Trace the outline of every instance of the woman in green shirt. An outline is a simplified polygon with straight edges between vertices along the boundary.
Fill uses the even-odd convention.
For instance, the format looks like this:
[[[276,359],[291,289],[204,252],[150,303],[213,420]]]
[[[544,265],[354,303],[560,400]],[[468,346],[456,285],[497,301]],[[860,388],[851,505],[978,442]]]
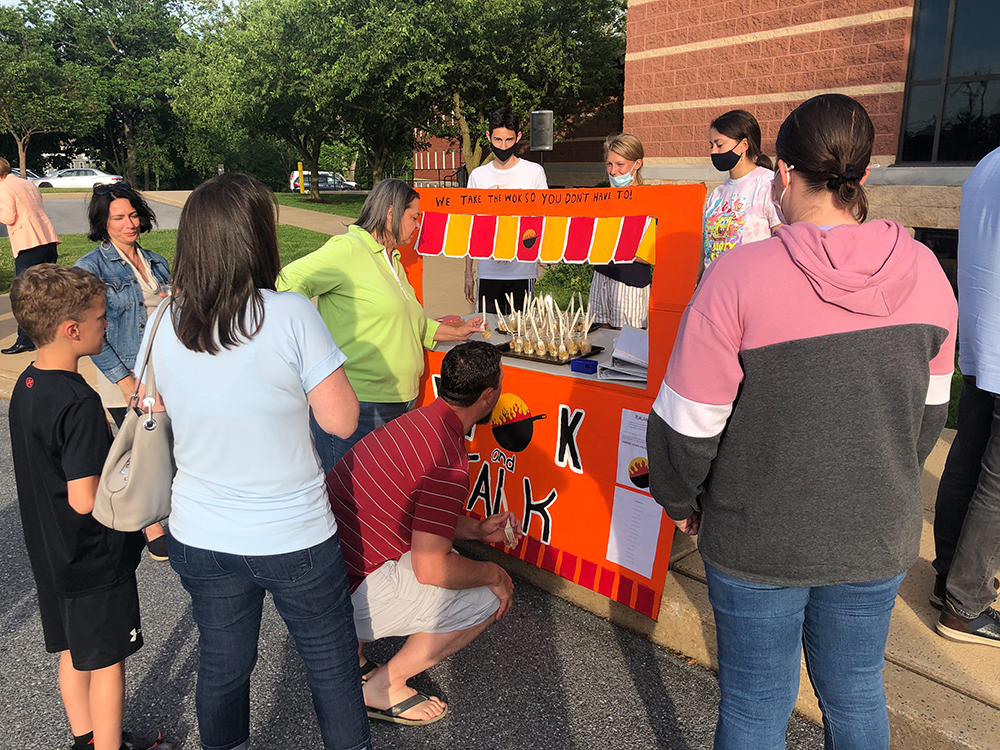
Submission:
[[[397,247],[408,244],[420,222],[419,194],[403,181],[391,179],[381,181],[367,197],[356,223],[343,235],[331,238],[322,248],[284,267],[278,282],[278,291],[295,291],[309,298],[318,297],[318,309],[338,346],[348,357],[344,368],[361,404],[358,430],[347,440],[322,432],[314,422],[313,429],[324,472],[328,472],[362,437],[413,408],[424,366],[424,348],[432,348],[436,341],[464,340],[481,328],[482,318],[474,318],[456,328],[427,318],[406,276]]]

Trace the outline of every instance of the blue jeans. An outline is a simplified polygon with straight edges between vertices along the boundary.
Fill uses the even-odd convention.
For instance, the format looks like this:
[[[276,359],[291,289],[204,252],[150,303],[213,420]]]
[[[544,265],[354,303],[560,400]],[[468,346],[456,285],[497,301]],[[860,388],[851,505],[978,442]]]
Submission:
[[[314,440],[324,474],[328,473],[350,450],[354,445],[371,432],[410,411],[414,405],[415,401],[391,403],[367,402],[361,401],[358,427],[349,438],[343,439],[329,434],[322,430],[310,412],[310,422]]]
[[[958,430],[949,452],[939,485],[935,510],[934,530],[936,555],[933,565],[939,578],[946,581],[948,599],[959,615],[967,619],[975,619],[990,606],[996,597],[993,581],[1000,564],[1000,396],[978,388],[974,377],[966,375],[958,407]]]
[[[783,750],[788,722],[797,698],[803,643],[809,676],[823,712],[826,750],[874,750],[889,748],[889,728],[883,681],[884,651],[897,590],[905,574],[876,582],[797,588],[750,583],[722,573],[705,564],[709,593],[716,621],[721,695],[714,750]]]
[[[264,556],[248,556],[220,553],[185,545],[169,535],[169,560],[192,598],[193,617],[199,629],[200,658],[196,694],[196,708],[203,750],[244,750],[250,733],[250,678],[256,662],[264,592],[270,592],[304,662],[325,750],[360,750],[372,748],[362,690],[353,613],[345,566],[337,536],[313,547],[292,553]]]

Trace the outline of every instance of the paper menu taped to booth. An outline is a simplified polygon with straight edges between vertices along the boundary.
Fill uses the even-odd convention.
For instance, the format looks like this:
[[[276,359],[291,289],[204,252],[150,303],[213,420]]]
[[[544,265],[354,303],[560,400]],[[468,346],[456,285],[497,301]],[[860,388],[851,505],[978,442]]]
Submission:
[[[647,578],[651,577],[663,512],[661,507],[649,497],[621,487],[616,487],[614,496],[607,555],[607,560],[629,569]]]
[[[645,492],[649,492],[649,473],[646,443],[646,433],[648,414],[623,408],[619,437],[616,482],[627,487],[633,487]]]

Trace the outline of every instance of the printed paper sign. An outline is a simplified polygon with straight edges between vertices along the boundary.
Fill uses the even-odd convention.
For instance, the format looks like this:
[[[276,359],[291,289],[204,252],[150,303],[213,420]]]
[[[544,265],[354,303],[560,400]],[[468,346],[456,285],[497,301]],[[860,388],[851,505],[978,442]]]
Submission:
[[[651,576],[663,512],[661,507],[650,497],[616,486],[614,498],[607,555],[607,559],[631,570],[647,578]]]
[[[646,443],[646,430],[648,414],[623,408],[622,413],[618,450],[618,459],[616,479],[617,483],[638,490],[649,493],[649,473]]]

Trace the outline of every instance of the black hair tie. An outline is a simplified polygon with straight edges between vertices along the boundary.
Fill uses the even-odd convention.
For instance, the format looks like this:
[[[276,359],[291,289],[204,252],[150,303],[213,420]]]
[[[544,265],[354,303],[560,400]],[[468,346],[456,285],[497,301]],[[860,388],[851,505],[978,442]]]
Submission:
[[[845,169],[838,177],[830,179],[827,183],[829,190],[838,190],[842,185],[852,181],[859,181],[864,176],[863,172],[859,172],[854,164],[848,163],[845,167]]]

